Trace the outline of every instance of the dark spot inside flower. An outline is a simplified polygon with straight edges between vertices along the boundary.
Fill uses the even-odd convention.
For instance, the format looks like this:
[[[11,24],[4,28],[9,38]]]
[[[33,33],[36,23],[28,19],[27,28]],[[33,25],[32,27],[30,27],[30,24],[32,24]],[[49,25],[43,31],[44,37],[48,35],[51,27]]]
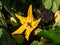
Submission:
[[[31,23],[28,23],[28,26],[32,27]]]

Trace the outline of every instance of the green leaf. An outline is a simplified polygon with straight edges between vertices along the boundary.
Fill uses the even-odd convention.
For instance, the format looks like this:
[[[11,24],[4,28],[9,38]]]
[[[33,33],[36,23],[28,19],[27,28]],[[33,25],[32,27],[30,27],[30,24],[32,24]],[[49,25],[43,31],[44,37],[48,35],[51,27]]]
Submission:
[[[11,38],[8,33],[7,33],[5,29],[0,28],[0,44],[3,45],[16,45],[16,42],[12,39]]]
[[[0,0],[2,3],[6,5],[7,4],[9,4],[10,0]]]
[[[52,13],[53,11],[54,13],[58,10],[59,6],[56,2],[55,0],[53,3],[52,9]]]
[[[56,4],[60,6],[60,0],[55,0],[55,2],[58,3]]]
[[[41,42],[37,41],[34,41],[30,44],[33,45],[45,45]]]
[[[0,0],[0,18],[2,18],[2,11],[1,13],[2,9],[2,4]],[[0,27],[1,27],[5,26],[3,24],[4,22],[2,21],[5,21],[0,19]]]
[[[42,0],[42,2],[46,9],[50,9],[52,5],[52,0]]]
[[[47,9],[51,9],[54,14],[59,8],[60,4],[60,0],[42,0],[42,2],[45,8]]]
[[[47,0],[42,0],[42,4],[43,3]]]
[[[0,0],[0,17],[2,17],[1,12],[2,8],[2,4]]]
[[[22,35],[16,34],[18,35],[12,35],[14,39],[15,39],[18,44],[22,44],[24,42],[24,38],[23,35]]]
[[[14,13],[10,6],[8,5],[4,5],[4,7],[9,14],[13,17],[15,17],[14,14]]]
[[[10,6],[9,7],[10,0],[0,0],[7,12],[11,14],[10,15],[14,17],[14,13]]]
[[[2,29],[0,29],[0,38],[2,34],[3,34]]]
[[[0,22],[0,28],[2,26],[3,28],[3,25],[1,21]]]
[[[2,10],[2,4],[0,0],[0,10]]]
[[[57,26],[56,29],[56,34],[60,35],[60,26]]]
[[[60,36],[54,33],[56,32],[52,31],[52,29],[50,30],[46,31],[48,30],[44,30],[39,33],[38,34],[38,35],[47,39],[51,41],[52,42],[53,41],[57,43],[60,43]]]

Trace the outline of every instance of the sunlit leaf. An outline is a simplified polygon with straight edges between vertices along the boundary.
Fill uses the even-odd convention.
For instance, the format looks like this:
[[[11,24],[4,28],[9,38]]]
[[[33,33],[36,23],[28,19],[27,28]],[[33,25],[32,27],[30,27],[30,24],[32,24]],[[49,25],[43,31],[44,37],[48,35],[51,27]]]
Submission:
[[[37,41],[34,41],[30,44],[33,45],[45,45],[41,42]]]
[[[58,10],[59,6],[56,2],[55,0],[53,3],[52,9],[52,13],[53,11],[54,13]]]
[[[60,6],[60,0],[55,0],[55,2],[58,3],[56,4]]]
[[[56,34],[55,33],[51,28],[50,30],[46,31],[48,30],[44,30],[39,33],[38,34],[38,35],[43,37],[51,41],[53,41],[57,43],[60,43],[60,36]]]
[[[52,0],[42,0],[43,4],[45,7],[45,8],[50,9],[52,5]]]

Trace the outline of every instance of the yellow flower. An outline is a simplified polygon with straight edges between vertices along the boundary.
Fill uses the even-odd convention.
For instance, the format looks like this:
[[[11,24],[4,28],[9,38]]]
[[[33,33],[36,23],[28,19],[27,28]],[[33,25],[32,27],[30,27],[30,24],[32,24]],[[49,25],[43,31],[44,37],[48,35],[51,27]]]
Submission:
[[[60,24],[60,10],[56,12],[54,16],[55,20],[56,23]]]
[[[41,19],[40,17],[37,21],[33,16],[32,11],[32,5],[30,5],[28,10],[28,14],[27,12],[28,16],[27,17],[23,17],[17,14],[15,14],[18,19],[19,19],[22,24],[22,26],[20,26],[17,30],[12,33],[12,35],[17,34],[21,34],[25,31],[23,30],[26,30],[25,35],[25,37],[28,41],[29,39],[30,33],[36,28],[41,20]]]

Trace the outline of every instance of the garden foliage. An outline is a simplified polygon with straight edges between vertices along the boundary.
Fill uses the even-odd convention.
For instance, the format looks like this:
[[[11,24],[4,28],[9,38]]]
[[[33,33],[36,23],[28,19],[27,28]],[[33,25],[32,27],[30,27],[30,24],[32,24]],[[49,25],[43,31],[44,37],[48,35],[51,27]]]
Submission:
[[[55,22],[55,19],[56,17],[52,17],[53,18],[51,22],[48,22],[47,24],[44,23],[44,21],[48,21],[48,19],[45,20],[43,20],[44,19],[47,18],[46,16],[48,15],[45,15],[46,13],[45,12],[47,12],[47,11],[44,10],[44,9],[47,9],[50,15],[50,12],[49,11],[53,12],[51,14],[54,16],[56,12],[57,11],[60,10],[60,0],[0,0],[0,43],[1,45],[27,45],[28,44],[28,45],[60,45],[60,25],[59,24],[57,25],[57,23]],[[41,18],[43,20],[43,22],[40,21],[37,21],[39,24],[36,26],[36,28],[35,28],[35,25],[33,25],[33,23],[31,24],[34,28],[31,27],[29,28],[30,25],[28,25],[28,23],[30,24],[29,22],[27,23],[28,26],[28,28],[26,28],[30,30],[31,29],[32,30],[33,29],[33,31],[31,31],[31,33],[28,35],[28,33],[29,31],[27,31],[25,30],[23,33],[19,34],[12,35],[12,32],[16,31],[20,27],[21,27],[22,23],[21,23],[21,20],[18,19],[15,14],[19,14],[18,18],[20,16],[24,17],[24,18],[27,17],[27,12],[28,12],[29,5],[32,5],[32,11],[31,10],[29,14],[31,14],[32,15],[31,12],[33,13],[33,18],[34,18],[34,20],[32,22],[34,22],[36,19]],[[42,29],[42,31],[41,31],[40,32],[38,31],[37,36],[36,35],[34,35],[35,32],[34,32],[37,28],[41,28],[39,30]],[[29,38],[29,40],[27,40],[25,39],[25,36],[27,37],[24,33],[25,33],[25,31],[26,31],[27,34]],[[43,42],[41,41],[41,37],[43,37],[43,39],[42,40],[45,39],[47,41]],[[41,4],[44,8],[43,8],[43,11],[42,11],[42,9],[40,9]],[[38,9],[39,15],[41,15],[41,17],[38,16],[37,11]],[[43,13],[43,16],[41,15],[41,12],[46,11]],[[39,37],[39,39],[36,40],[37,37]],[[48,17],[50,21],[49,15]],[[34,36],[36,36],[35,38],[33,38]],[[31,21],[28,19],[28,21]],[[32,17],[30,17],[32,19]],[[41,17],[43,17],[43,19]],[[60,20],[60,18],[58,18]],[[30,39],[32,37],[32,39]],[[22,27],[25,28],[25,27]],[[11,18],[12,17],[12,19]],[[35,19],[35,18],[37,18]],[[24,20],[22,19],[22,20]],[[14,20],[16,20],[14,21]],[[60,23],[59,21],[58,21]],[[21,30],[23,30],[21,29]],[[30,10],[30,9],[29,9]],[[41,11],[40,10],[41,10]],[[53,13],[53,14],[52,14]],[[53,14],[54,14],[54,15]],[[59,14],[60,15],[60,14]],[[44,15],[45,15],[45,16]],[[43,17],[44,16],[44,17]],[[55,24],[56,24],[56,25]],[[55,26],[54,25],[55,25]],[[33,40],[34,39],[34,40]]]

